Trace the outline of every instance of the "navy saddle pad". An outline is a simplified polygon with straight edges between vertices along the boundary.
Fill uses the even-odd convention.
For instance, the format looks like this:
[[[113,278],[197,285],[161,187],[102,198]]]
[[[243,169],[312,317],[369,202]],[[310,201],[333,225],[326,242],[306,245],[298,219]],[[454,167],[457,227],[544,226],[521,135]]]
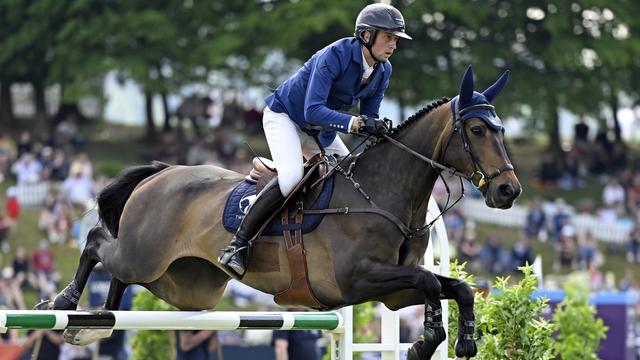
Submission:
[[[222,222],[226,230],[232,233],[236,232],[249,207],[256,198],[256,184],[251,181],[244,180],[234,189],[228,198],[224,209]],[[335,174],[325,180],[321,191],[314,204],[310,207],[305,203],[305,207],[309,209],[322,209],[327,208],[331,199],[333,191]],[[284,229],[282,225],[280,216],[275,216],[261,235],[266,236],[282,235]],[[305,215],[303,221],[302,232],[307,233],[313,231],[320,223],[324,215]],[[290,219],[290,224],[295,224],[295,220]],[[286,226],[291,230],[291,225]]]

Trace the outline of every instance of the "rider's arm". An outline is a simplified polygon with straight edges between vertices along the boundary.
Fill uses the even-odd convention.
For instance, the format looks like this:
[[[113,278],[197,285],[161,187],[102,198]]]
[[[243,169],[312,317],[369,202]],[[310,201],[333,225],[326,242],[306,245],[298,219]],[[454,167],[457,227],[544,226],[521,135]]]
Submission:
[[[338,112],[327,107],[327,101],[333,82],[337,79],[341,72],[341,63],[346,61],[339,58],[345,54],[340,54],[337,49],[329,48],[316,59],[315,65],[311,72],[305,96],[304,113],[306,121],[310,124],[317,125],[345,133],[349,131],[349,125],[352,119],[351,115]]]

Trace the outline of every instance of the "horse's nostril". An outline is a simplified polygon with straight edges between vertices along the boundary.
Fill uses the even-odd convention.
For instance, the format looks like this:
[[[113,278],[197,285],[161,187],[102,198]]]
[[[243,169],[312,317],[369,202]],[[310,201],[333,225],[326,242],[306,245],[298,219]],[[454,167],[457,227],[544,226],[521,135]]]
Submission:
[[[513,186],[509,184],[501,184],[499,188],[500,194],[507,197],[513,196],[515,192],[515,190]]]

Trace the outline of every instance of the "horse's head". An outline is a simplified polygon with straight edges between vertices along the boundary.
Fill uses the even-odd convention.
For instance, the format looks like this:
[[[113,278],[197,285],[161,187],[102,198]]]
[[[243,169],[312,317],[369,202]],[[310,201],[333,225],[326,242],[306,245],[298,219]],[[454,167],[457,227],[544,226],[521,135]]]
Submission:
[[[484,195],[487,206],[498,208],[510,208],[523,189],[515,174],[504,145],[504,129],[501,121],[491,104],[508,80],[509,72],[504,72],[495,83],[481,93],[474,91],[473,71],[470,66],[463,77],[460,94],[451,100],[453,123],[453,133],[444,146],[444,162],[460,171],[469,175],[471,181]]]

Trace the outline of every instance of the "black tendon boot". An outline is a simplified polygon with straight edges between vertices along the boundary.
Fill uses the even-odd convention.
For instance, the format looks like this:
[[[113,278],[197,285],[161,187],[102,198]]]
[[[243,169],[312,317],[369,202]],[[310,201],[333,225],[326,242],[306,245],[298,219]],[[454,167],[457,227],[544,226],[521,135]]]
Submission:
[[[247,268],[246,260],[249,241],[259,229],[267,220],[270,215],[279,208],[284,200],[278,185],[277,179],[272,179],[259,194],[243,219],[236,233],[231,240],[228,246],[222,250],[222,253],[217,260],[229,271],[240,280],[243,276]]]

